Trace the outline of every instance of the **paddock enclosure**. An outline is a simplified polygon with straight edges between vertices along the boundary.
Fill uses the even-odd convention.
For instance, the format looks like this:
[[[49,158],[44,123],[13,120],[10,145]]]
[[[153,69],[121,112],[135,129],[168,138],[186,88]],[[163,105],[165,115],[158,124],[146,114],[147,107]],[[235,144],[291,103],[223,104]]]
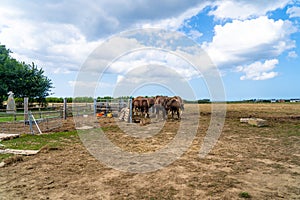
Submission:
[[[120,110],[124,107],[128,105],[128,100],[121,99],[117,100],[110,100],[96,101],[92,103],[66,103],[68,102],[52,104],[50,103],[48,107],[41,107],[37,106],[33,107],[29,107],[27,113],[24,108],[20,108],[14,113],[6,113],[6,110],[0,110],[0,133],[30,133],[32,134],[39,133],[36,123],[42,132],[50,132],[57,129],[62,128],[63,123],[68,117],[88,115],[89,116],[96,116],[96,113],[105,112],[103,113],[112,112],[116,116]]]
[[[196,134],[186,152],[172,163],[158,170],[147,173],[133,173],[117,170],[106,165],[91,155],[78,136],[76,130],[71,136],[60,141],[56,148],[44,148],[37,154],[33,156],[25,156],[0,168],[0,199],[243,199],[247,198],[256,199],[300,199],[300,103],[247,103],[243,104],[227,104],[227,112],[222,133],[212,150],[202,159],[198,155],[212,116],[211,104],[186,104],[181,120],[174,120],[156,121],[153,117],[150,124],[143,125],[121,121],[116,117],[98,117],[93,115],[93,103],[89,109],[78,110],[78,118],[81,123],[89,123],[91,129],[102,129],[106,136],[112,143],[128,152],[143,154],[155,152],[173,141],[176,135],[181,123],[189,123],[189,119],[195,119],[199,122]],[[80,124],[75,126],[73,118],[76,118],[73,111],[73,116],[61,121],[62,125],[51,131],[74,131]],[[240,118],[260,118],[266,120],[267,126],[260,127],[240,122]],[[158,125],[162,127],[156,134],[141,138],[134,135],[136,129],[142,128],[147,134],[153,132]],[[199,108],[201,115],[195,115],[192,111]],[[132,135],[123,130],[132,127]]]
[[[8,113],[4,110],[0,110],[0,133],[32,133],[47,132],[52,131],[59,128],[63,126],[63,120],[65,120],[69,117],[76,117],[83,116],[96,117],[106,116],[109,112],[112,116],[116,117],[120,115],[120,111],[124,108],[129,109],[125,121],[130,122],[140,122],[142,117],[134,115],[132,111],[133,108],[131,104],[133,99],[125,99],[121,98],[119,99],[105,99],[97,101],[95,98],[93,103],[85,103],[79,102],[67,103],[65,98],[64,103],[51,104],[47,107],[36,107],[26,108],[19,109],[14,113]],[[152,106],[149,110],[150,110],[154,113]]]

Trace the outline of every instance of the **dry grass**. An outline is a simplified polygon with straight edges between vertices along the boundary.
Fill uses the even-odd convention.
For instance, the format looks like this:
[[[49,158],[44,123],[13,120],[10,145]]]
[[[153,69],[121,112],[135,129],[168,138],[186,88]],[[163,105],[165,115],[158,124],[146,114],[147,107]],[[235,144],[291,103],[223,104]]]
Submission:
[[[211,113],[211,108],[209,104],[200,105],[200,123],[197,134],[192,144],[186,153],[172,164],[158,171],[142,174],[123,172],[110,168],[92,157],[79,140],[73,139],[63,143],[64,145],[53,151],[47,150],[22,161],[0,169],[0,192],[4,199],[25,199],[33,196],[39,199],[135,199],[238,199],[250,197],[254,199],[300,199],[300,129],[299,124],[300,104],[285,104],[228,104],[225,124],[221,135],[217,143],[209,154],[203,159],[199,158],[198,153],[210,121]],[[162,147],[172,139],[176,133],[179,121],[168,121],[160,133],[151,138],[139,139],[124,134],[113,119],[103,119],[98,122],[111,141],[128,151],[141,153],[145,151],[151,152]],[[268,127],[255,127],[238,122],[241,117],[255,117],[265,119],[270,123]],[[198,117],[187,113],[191,109],[195,109],[194,105],[186,105],[186,117]]]

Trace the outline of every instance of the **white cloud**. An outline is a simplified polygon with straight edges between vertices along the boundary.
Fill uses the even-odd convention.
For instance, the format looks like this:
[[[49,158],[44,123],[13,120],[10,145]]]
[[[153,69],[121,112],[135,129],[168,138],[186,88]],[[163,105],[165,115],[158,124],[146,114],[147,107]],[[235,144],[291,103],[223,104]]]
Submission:
[[[179,0],[142,1],[130,0],[117,0],[119,1],[103,0],[85,1],[81,0],[71,1],[66,0],[58,1],[33,1],[19,2],[5,1],[0,4],[5,8],[22,10],[22,18],[33,22],[42,23],[46,21],[50,23],[72,24],[76,27],[86,36],[87,40],[97,40],[115,33],[132,28],[135,28],[137,24],[145,24],[167,19],[177,18],[192,9],[197,8],[199,4],[198,0],[183,1]]]
[[[86,72],[97,73],[107,73],[119,75],[123,75],[136,68],[151,65],[162,66],[166,66],[180,74],[183,78],[190,79],[200,76],[199,69],[197,69],[190,63],[192,63],[200,68],[201,72],[212,66],[205,52],[191,40],[181,34],[170,33],[164,34],[166,32],[156,29],[145,29],[142,31],[138,31],[126,32],[102,43],[90,56],[83,67],[82,70]],[[161,71],[160,76],[164,76],[169,77],[168,74],[164,75]]]
[[[111,64],[107,71],[118,74],[123,75],[129,72],[140,68],[139,72],[142,72],[142,69],[146,70],[145,74],[141,74],[141,76],[165,78],[170,76],[170,71],[162,70],[162,66],[167,67],[172,71],[176,72],[182,76],[182,78],[191,79],[191,78],[199,75],[195,69],[186,61],[179,57],[174,54],[167,52],[156,50],[143,49],[133,52],[129,54],[125,55]],[[146,66],[156,66],[156,70],[152,71],[148,71]],[[123,76],[120,76],[119,79],[121,80]]]
[[[33,61],[39,66],[44,68],[49,73],[67,73],[78,70],[81,65],[92,51],[106,38],[119,32],[133,28],[157,27],[169,30],[177,30],[190,19],[208,6],[215,6],[213,11],[208,13],[218,19],[236,19],[231,22],[215,26],[213,40],[202,45],[217,65],[230,67],[259,60],[269,59],[295,47],[295,42],[290,39],[290,35],[296,31],[291,22],[287,20],[279,20],[275,21],[266,17],[259,17],[270,11],[283,7],[288,4],[289,0],[273,1],[261,1],[257,0],[251,1],[234,0],[220,1],[202,1],[194,0],[186,1],[178,0],[144,1],[124,0],[116,1],[106,0],[86,1],[78,0],[71,2],[67,0],[57,1],[15,1],[5,0],[1,2],[0,13],[0,41],[13,51],[16,58],[29,63]],[[148,54],[132,55],[126,59],[117,61],[110,69],[112,73],[124,74],[134,66],[141,66],[147,64],[152,64],[172,66],[181,76],[190,78],[198,75],[179,58],[175,58],[157,53],[148,52]],[[106,43],[112,47],[106,47],[106,51],[101,53],[101,59],[90,60],[92,66],[97,68],[103,63],[129,48],[130,45],[142,47],[146,44],[138,44],[133,40],[124,41],[120,39],[120,41],[114,40],[114,44]],[[202,37],[202,33],[192,29],[186,34],[194,39]],[[292,17],[297,16],[299,12],[297,7],[290,7],[287,12]],[[192,55],[186,55],[191,60],[200,60]],[[295,53],[290,52],[288,56],[293,57]],[[175,48],[175,52],[181,51]],[[206,62],[204,59],[201,63]]]
[[[76,2],[64,1],[35,1],[21,2],[5,1],[1,2],[0,15],[0,41],[14,52],[13,56],[20,60],[30,63],[33,61],[39,66],[44,68],[47,73],[68,73],[71,71],[77,71],[89,54],[100,44],[103,39],[112,35],[131,28],[152,27],[160,27],[175,30],[187,19],[198,13],[204,6],[196,0],[188,1],[177,0],[170,2],[169,0],[155,1],[139,1],[125,0],[117,1],[101,0],[89,2],[78,0]],[[120,52],[122,47],[111,50]],[[114,53],[110,51],[106,54]]]
[[[94,81],[68,81],[69,86],[73,87],[77,86],[77,87],[92,88],[96,88],[96,87],[98,84],[98,82]]]
[[[123,64],[117,65],[113,64],[121,58],[129,54],[132,49],[142,49],[144,46],[138,42],[135,38],[129,38],[116,36],[99,44],[95,50],[90,54],[81,69],[81,70],[92,73],[98,72],[101,73],[104,71],[108,73],[114,73],[118,74],[127,72],[127,67],[132,67],[129,65],[124,66]]]
[[[43,67],[49,73],[76,71],[78,70],[80,65],[91,51],[97,46],[97,42],[88,42],[78,29],[74,26],[70,24],[52,24],[47,22],[36,24],[34,22],[17,18],[17,19],[12,18],[5,22],[1,20],[1,19],[5,20],[5,17],[0,19],[0,22],[2,24],[9,24],[1,28],[0,33],[0,41],[13,51],[13,55],[16,59],[24,61],[28,63],[35,62],[39,67]]]
[[[116,83],[118,84],[118,83],[123,81],[125,78],[125,76],[123,75],[119,75],[118,74]]]
[[[288,57],[291,58],[297,58],[298,56],[296,52],[295,51],[292,51],[288,52]]]
[[[277,59],[273,59],[271,60],[267,60],[263,63],[258,61],[251,64],[250,65],[242,66],[237,67],[237,71],[245,73],[245,75],[241,76],[240,79],[243,80],[264,80],[273,78],[277,76],[279,74],[276,72],[272,71],[276,66],[278,64],[278,60]]]
[[[114,96],[124,96],[129,94],[133,94],[138,91],[139,95],[142,90],[147,95],[157,95],[156,91],[152,91],[143,90],[143,88],[147,88],[147,86],[152,87],[164,88],[169,91],[175,94],[181,95],[187,97],[193,95],[190,86],[186,80],[176,71],[170,67],[152,64],[148,64],[150,65],[140,66],[132,69],[125,74],[118,77],[118,81],[114,89]]]
[[[206,50],[216,65],[230,66],[239,64],[243,62],[250,62],[254,60],[266,59],[280,55],[284,51],[291,49],[295,47],[295,41],[290,39],[290,35],[296,31],[291,22],[287,20],[279,20],[275,21],[266,17],[259,17],[259,18],[240,21],[242,20],[234,20],[230,23],[226,23],[225,25],[216,25],[214,29],[215,34],[211,43],[204,43],[202,47]]]
[[[190,30],[187,34],[188,36],[195,40],[199,38],[204,34],[196,30]]]
[[[269,1],[253,0],[249,1],[241,0],[228,0],[224,1],[220,0],[215,2],[215,6],[217,6],[217,8],[209,13],[210,15],[214,15],[216,19],[238,19],[242,20],[250,18],[257,17],[264,15],[269,11],[272,11],[285,6],[291,1],[289,0],[277,0]]]
[[[289,16],[293,18],[294,17],[300,17],[300,7],[291,7],[287,9],[287,14],[291,15]]]
[[[102,96],[105,93],[109,93],[116,85],[117,84],[100,81],[93,81],[95,80],[90,81],[84,80],[86,81],[80,81],[76,80],[78,81],[68,81],[68,85],[71,87],[74,92],[73,94],[77,94],[74,96],[92,96],[91,94],[101,93]],[[74,90],[75,88],[76,90],[76,91]]]
[[[200,3],[199,3],[194,6],[192,6],[188,9],[187,9],[179,15],[171,16],[158,20],[153,20],[153,19],[147,22],[143,21],[142,24],[138,25],[141,26],[143,28],[148,28],[153,27],[166,29],[170,30],[175,31],[181,26],[185,23],[185,20],[189,19],[196,15],[204,9],[205,7],[210,5],[211,3],[208,1],[204,1]]]

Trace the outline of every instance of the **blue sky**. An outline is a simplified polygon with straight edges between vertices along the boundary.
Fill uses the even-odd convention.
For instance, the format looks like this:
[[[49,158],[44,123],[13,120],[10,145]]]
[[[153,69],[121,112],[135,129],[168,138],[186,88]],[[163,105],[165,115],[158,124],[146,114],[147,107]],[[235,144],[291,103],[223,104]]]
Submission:
[[[107,67],[105,73],[98,77],[93,78],[93,83],[84,85],[91,85],[95,88],[83,95],[96,96],[117,95],[116,91],[127,91],[123,85],[129,86],[128,95],[183,94],[191,88],[193,95],[185,97],[198,99],[211,98],[213,86],[208,86],[204,76],[198,74],[181,58],[175,55],[184,45],[176,40],[172,45],[177,48],[173,53],[157,50],[136,50],[132,52],[124,52],[132,47],[148,47],[137,38],[120,38],[120,33],[137,29],[158,28],[171,33],[177,32],[194,41],[196,46],[206,52],[212,62],[219,70],[227,100],[287,98],[300,98],[300,65],[299,51],[300,41],[300,2],[295,0],[280,0],[276,1],[258,0],[249,1],[237,0],[211,1],[195,1],[168,0],[138,1],[129,0],[111,1],[107,0],[91,1],[78,0],[74,1],[53,1],[23,0],[19,1],[3,0],[0,6],[0,43],[5,45],[14,52],[12,56],[18,59],[29,63],[34,62],[45,70],[45,74],[51,79],[55,87],[52,91],[56,97],[74,96],[74,88],[82,84],[78,79],[82,70],[97,48],[110,54],[103,63],[111,63],[110,66],[101,66],[101,62],[93,63],[93,67],[103,68]],[[158,78],[170,79],[174,82],[160,82]],[[94,76],[91,70],[90,77]],[[165,47],[159,45],[155,47]]]

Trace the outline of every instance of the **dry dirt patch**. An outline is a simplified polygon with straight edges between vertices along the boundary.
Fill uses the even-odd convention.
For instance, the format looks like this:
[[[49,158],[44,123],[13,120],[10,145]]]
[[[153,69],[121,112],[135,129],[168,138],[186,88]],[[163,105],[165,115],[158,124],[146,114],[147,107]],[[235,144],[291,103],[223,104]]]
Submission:
[[[300,130],[298,116],[300,112],[300,104],[229,104],[223,132],[216,145],[206,158],[200,160],[198,153],[210,119],[210,105],[200,105],[201,117],[197,135],[188,151],[180,158],[170,165],[160,170],[154,172],[141,174],[123,172],[112,169],[104,165],[89,154],[79,139],[73,141],[59,149],[39,152],[39,154],[29,157],[23,157],[23,161],[17,162],[0,169],[0,199],[240,199],[243,192],[248,194],[254,199],[300,199]],[[128,150],[139,152],[147,147],[146,151],[153,151],[163,145],[172,138],[179,121],[171,121],[165,124],[164,131],[155,138],[150,138],[143,140],[137,140],[122,133],[113,119],[102,119],[96,123],[105,129],[105,133],[112,141]],[[268,120],[270,126],[261,128],[250,126],[239,122],[240,117],[259,117]],[[74,129],[74,123],[69,119],[63,128],[56,131],[64,131]],[[195,117],[187,114],[186,117]],[[191,107],[198,105],[186,105]]]

